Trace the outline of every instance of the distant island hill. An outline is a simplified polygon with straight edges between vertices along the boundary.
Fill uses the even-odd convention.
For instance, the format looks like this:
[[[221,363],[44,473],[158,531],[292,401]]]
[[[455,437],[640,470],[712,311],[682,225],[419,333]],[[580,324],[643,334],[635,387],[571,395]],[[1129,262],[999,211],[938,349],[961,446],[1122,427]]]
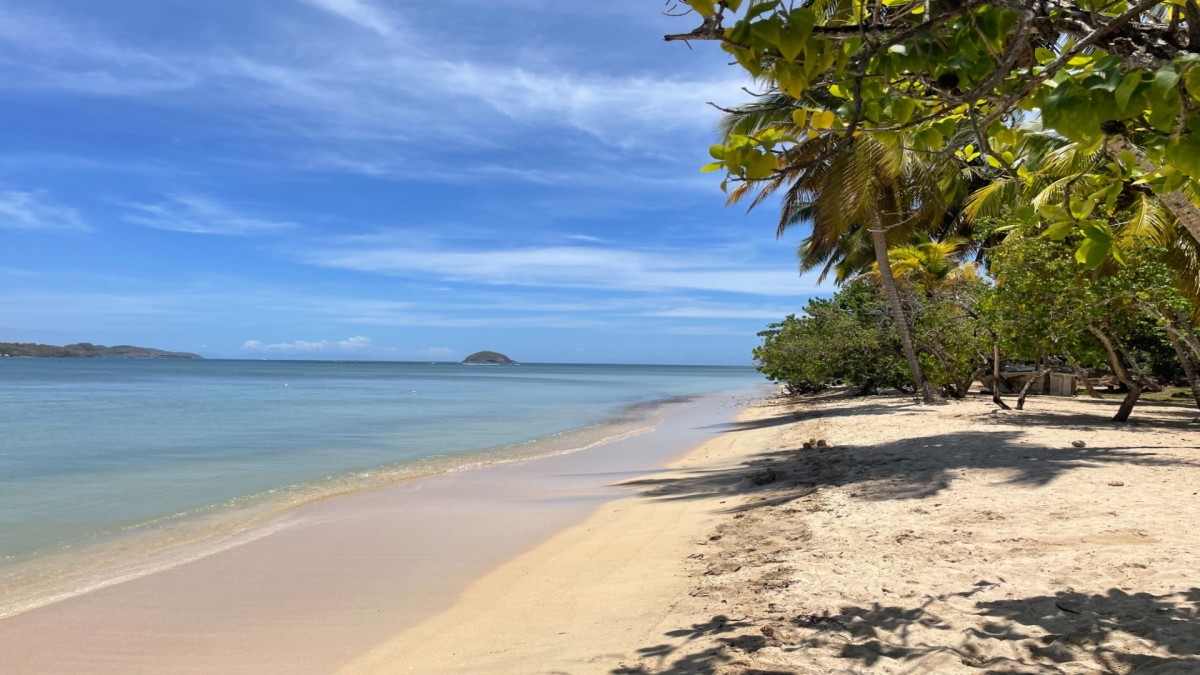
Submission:
[[[194,353],[174,352],[150,348],[125,345],[119,345],[110,347],[88,343],[81,343],[59,346],[30,343],[0,343],[0,357],[38,357],[83,358],[132,359],[182,359],[199,360],[205,358]]]
[[[480,351],[466,357],[462,362],[464,364],[489,365],[510,364],[518,363],[506,355],[492,351]]]

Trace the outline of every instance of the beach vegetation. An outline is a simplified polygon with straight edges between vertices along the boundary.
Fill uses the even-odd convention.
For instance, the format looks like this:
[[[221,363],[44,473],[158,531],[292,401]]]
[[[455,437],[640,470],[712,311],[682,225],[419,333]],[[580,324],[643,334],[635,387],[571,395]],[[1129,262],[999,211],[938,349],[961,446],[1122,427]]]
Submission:
[[[964,396],[974,381],[991,375],[994,402],[1008,408],[1000,395],[1001,364],[1015,361],[1033,367],[1016,405],[1054,370],[1073,372],[1091,393],[1098,373],[1125,395],[1115,419],[1126,420],[1143,392],[1185,383],[1200,407],[1200,341],[1195,327],[1200,314],[1200,5],[1196,1],[1119,3],[904,0],[782,2],[778,0],[683,0],[684,15],[699,17],[700,26],[667,40],[716,40],[755,81],[754,101],[725,110],[708,171],[718,172],[729,203],[779,203],[777,234],[808,229],[797,250],[801,270],[818,270],[843,288],[830,300],[811,300],[803,313],[770,326],[754,356],[761,371],[799,391],[813,391],[836,381],[856,384],[864,392],[888,382],[929,402]],[[868,328],[847,301],[867,296],[888,312]],[[879,372],[864,368],[859,353],[872,350],[881,361]]]

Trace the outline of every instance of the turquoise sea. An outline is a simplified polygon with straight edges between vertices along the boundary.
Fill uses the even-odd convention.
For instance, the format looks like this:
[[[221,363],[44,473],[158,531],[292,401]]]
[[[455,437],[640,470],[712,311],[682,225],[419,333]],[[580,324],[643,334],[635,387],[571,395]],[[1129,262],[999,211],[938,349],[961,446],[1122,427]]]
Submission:
[[[653,404],[676,397],[742,389],[763,381],[752,368],[659,366],[526,364],[515,366],[473,366],[448,363],[233,361],[185,361],[0,358],[0,563],[17,564],[253,504],[291,504],[412,476],[506,458],[567,451],[652,424]]]

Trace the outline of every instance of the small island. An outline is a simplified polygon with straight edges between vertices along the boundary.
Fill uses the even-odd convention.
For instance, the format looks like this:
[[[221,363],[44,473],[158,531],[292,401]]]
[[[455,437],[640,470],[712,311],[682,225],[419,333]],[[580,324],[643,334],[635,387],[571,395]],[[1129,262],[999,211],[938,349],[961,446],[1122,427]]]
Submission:
[[[516,364],[517,362],[505,355],[494,351],[481,351],[470,355],[463,359],[462,364],[483,365]]]
[[[153,359],[175,359],[198,360],[205,358],[193,353],[177,352],[127,345],[120,345],[109,347],[87,343],[80,343],[60,346],[30,343],[0,343],[0,357],[41,357],[64,358]]]

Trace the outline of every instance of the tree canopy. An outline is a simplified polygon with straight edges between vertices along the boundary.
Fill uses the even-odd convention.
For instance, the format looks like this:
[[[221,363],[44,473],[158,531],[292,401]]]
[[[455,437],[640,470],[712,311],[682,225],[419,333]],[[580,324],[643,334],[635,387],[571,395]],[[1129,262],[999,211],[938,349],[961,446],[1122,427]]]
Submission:
[[[984,164],[1019,181],[1029,176],[1020,149],[1035,117],[1044,128],[1090,151],[1107,148],[1112,158],[1035,214],[1044,224],[1080,233],[1079,259],[1095,267],[1111,252],[1114,236],[1109,218],[1130,183],[1156,194],[1194,241],[1200,242],[1200,214],[1192,200],[1200,174],[1200,4],[1195,0],[1112,2],[1101,0],[683,0],[702,22],[691,32],[665,36],[667,40],[715,40],[767,91],[790,99],[791,128],[764,128],[750,134],[731,134],[711,151],[715,160],[708,169],[727,171],[730,182],[761,180],[791,168],[793,161],[818,162],[820,157],[796,158],[787,151],[805,139],[830,136],[827,153],[863,134],[922,153]]]

